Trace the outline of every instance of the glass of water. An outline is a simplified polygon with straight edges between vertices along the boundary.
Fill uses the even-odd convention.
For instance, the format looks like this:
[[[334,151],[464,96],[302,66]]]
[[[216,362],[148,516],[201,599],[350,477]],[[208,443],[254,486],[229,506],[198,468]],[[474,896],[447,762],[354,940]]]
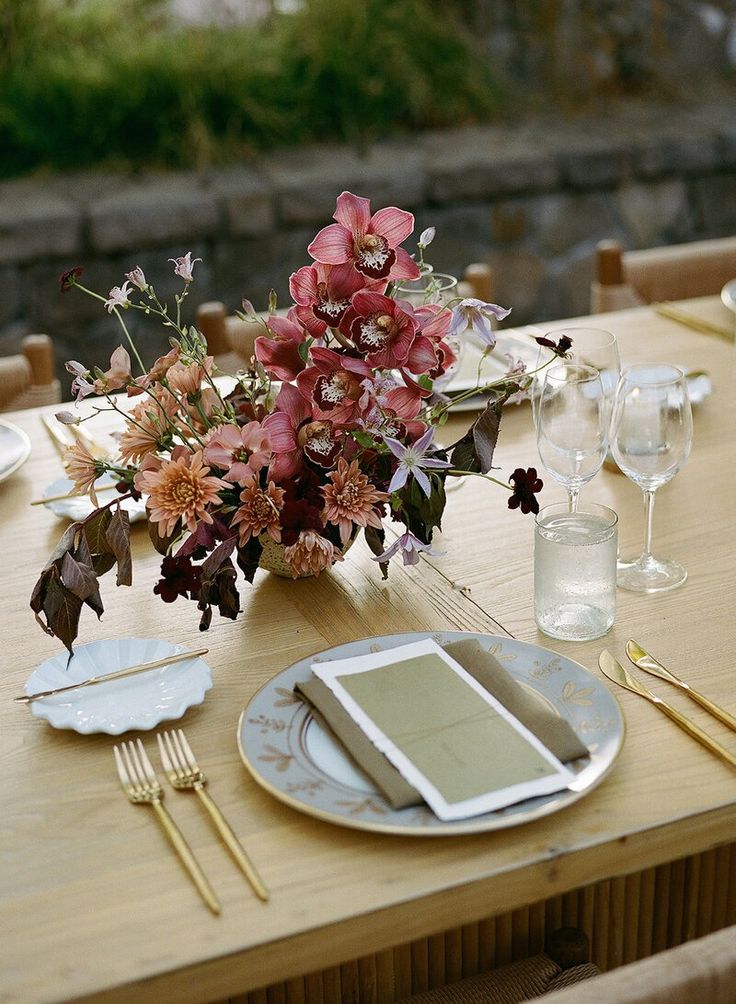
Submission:
[[[594,503],[580,504],[573,513],[565,502],[543,507],[536,517],[534,556],[534,610],[535,620],[540,630],[551,637],[564,640],[590,640],[604,635],[614,623],[615,607],[618,515],[606,506]]]

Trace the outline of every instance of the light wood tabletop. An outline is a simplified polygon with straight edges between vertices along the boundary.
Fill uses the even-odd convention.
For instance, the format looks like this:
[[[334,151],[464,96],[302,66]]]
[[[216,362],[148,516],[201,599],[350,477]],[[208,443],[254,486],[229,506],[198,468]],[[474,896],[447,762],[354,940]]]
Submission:
[[[65,999],[213,1001],[350,960],[606,878],[661,864],[736,839],[736,772],[707,752],[644,701],[617,688],[627,725],[626,739],[614,769],[598,788],[566,810],[519,827],[483,834],[426,839],[356,831],[313,819],[273,799],[254,782],[239,759],[235,733],[240,712],[261,685],[292,662],[340,643],[391,632],[453,629],[512,635],[573,658],[599,677],[596,658],[604,646],[623,660],[625,641],[632,636],[713,700],[736,713],[736,646],[733,473],[735,468],[734,346],[639,308],[587,319],[616,333],[624,362],[667,361],[710,372],[714,393],[694,410],[694,446],[688,465],[656,496],[654,549],[683,563],[690,572],[684,588],[648,597],[618,590],[616,623],[606,639],[585,643],[555,642],[536,631],[532,613],[533,518],[506,509],[506,492],[472,477],[450,493],[437,556],[406,570],[397,562],[384,582],[362,539],[330,574],[296,582],[258,571],[254,586],[241,585],[242,613],[237,622],[215,619],[208,635],[199,635],[197,609],[181,599],[166,605],[151,593],[161,561],[149,545],[145,524],[133,526],[134,587],[118,589],[103,578],[104,614],[100,622],[86,609],[77,643],[124,636],[162,638],[194,648],[208,645],[215,687],[182,721],[215,797],[272,893],[267,904],[257,900],[194,799],[167,792],[168,803],[222,901],[222,915],[216,918],[200,902],[147,810],[130,805],[120,789],[112,754],[113,737],[55,730],[12,701],[35,667],[61,647],[37,627],[28,605],[32,585],[65,526],[49,510],[28,503],[63,472],[36,410],[6,415],[32,438],[32,456],[0,489],[4,678],[0,717],[3,874],[0,889],[0,1000],[24,1003]],[[621,551],[639,551],[644,532],[641,491],[623,476],[604,469],[584,491],[584,498],[608,504],[619,513]],[[539,465],[528,404],[505,410],[496,461],[504,477],[516,466]],[[664,682],[651,685],[735,753],[736,736]],[[687,303],[688,310],[725,325],[734,319],[715,297]],[[464,431],[470,415],[453,416],[442,438]],[[541,500],[558,501],[564,493],[549,482]],[[152,752],[152,736],[140,733]]]

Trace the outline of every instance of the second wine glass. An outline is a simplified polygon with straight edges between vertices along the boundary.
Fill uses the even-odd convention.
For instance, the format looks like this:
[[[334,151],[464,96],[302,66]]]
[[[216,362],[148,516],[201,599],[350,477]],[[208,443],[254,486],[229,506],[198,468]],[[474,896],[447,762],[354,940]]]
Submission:
[[[580,489],[597,474],[601,467],[607,451],[608,410],[601,375],[594,367],[567,360],[555,364],[546,371],[543,387],[538,403],[537,428],[537,441],[540,458],[547,471],[567,489],[570,512],[576,512]]]

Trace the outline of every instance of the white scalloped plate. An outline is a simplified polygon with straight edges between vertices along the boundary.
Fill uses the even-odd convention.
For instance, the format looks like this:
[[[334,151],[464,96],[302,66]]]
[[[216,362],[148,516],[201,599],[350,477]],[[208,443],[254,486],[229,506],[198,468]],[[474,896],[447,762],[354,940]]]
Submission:
[[[83,520],[92,513],[95,507],[87,494],[44,503],[45,507],[59,517],[74,520]],[[122,509],[127,512],[131,523],[144,519],[146,515],[146,505],[145,500],[124,499],[120,504]],[[67,494],[72,491],[74,484],[70,479],[62,477],[47,485],[42,492],[42,498],[52,497],[63,494]],[[96,481],[95,486],[98,492],[103,488],[114,483],[112,478],[106,475]],[[100,505],[110,501],[115,495],[114,491],[106,491],[99,495]]]
[[[25,463],[31,452],[31,444],[29,438],[25,432],[13,424],[4,420],[0,420],[0,482],[9,477]]]
[[[101,733],[117,735],[130,730],[150,730],[161,722],[180,718],[189,707],[202,703],[206,692],[212,687],[211,670],[201,657],[185,661],[130,677],[99,684],[32,702],[30,706],[33,716],[47,720],[55,728],[73,730],[82,734]],[[67,652],[61,652],[38,667],[26,682],[25,693],[29,694],[57,688],[131,666],[157,660],[186,650],[184,646],[157,639],[122,638],[94,642],[77,647],[67,669]]]

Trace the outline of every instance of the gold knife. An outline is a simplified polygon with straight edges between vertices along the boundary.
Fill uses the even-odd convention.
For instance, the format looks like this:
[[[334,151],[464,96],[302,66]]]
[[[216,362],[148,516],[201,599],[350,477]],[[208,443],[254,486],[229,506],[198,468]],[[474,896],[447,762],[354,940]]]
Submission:
[[[673,684],[687,693],[689,697],[734,731],[736,731],[736,718],[723,708],[713,702],[694,688],[667,669],[657,660],[643,649],[636,641],[630,638],[626,645],[627,657],[639,668]]]
[[[734,333],[729,329],[696,316],[665,301],[660,303],[653,304],[652,308],[657,314],[691,329],[703,333],[713,335],[729,341],[734,341]]]
[[[197,650],[174,653],[164,658],[118,670],[105,675],[94,676],[82,681],[50,690],[27,695],[23,695],[13,698],[13,702],[29,704],[35,701],[62,693],[115,680],[187,660],[201,657],[209,651],[206,647]]]
[[[646,688],[617,661],[608,651],[604,650],[599,657],[599,666],[604,675],[613,682],[648,700],[689,735],[731,766],[736,768],[736,757],[705,732],[700,727]]]

